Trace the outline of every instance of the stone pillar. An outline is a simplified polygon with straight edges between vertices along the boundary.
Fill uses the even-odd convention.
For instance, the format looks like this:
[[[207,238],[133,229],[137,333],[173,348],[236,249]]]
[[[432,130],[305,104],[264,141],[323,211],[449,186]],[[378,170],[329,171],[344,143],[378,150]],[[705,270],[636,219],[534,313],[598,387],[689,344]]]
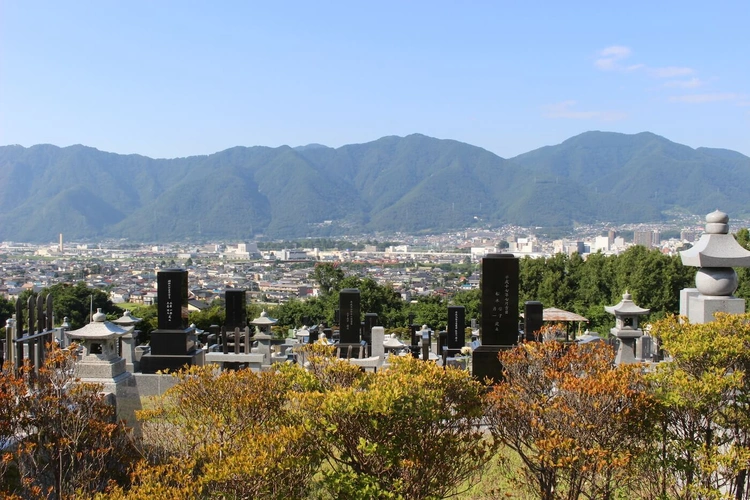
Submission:
[[[383,358],[385,353],[384,346],[385,333],[384,327],[380,326],[376,326],[371,329],[372,335],[372,339],[371,356]]]
[[[121,343],[121,355],[124,360],[125,358],[125,369],[130,372],[136,372],[140,370],[140,361],[136,361],[135,348],[137,345],[137,339],[140,332],[136,330],[132,330],[129,332],[124,334],[120,337]]]

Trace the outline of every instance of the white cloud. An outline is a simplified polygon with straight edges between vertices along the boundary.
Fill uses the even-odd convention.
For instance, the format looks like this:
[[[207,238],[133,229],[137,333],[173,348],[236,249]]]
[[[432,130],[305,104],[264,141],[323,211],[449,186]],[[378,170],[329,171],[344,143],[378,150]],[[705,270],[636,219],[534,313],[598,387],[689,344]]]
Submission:
[[[603,71],[611,71],[630,72],[640,70],[646,71],[647,73],[656,78],[674,78],[692,75],[695,73],[695,69],[687,67],[670,66],[651,68],[644,64],[640,63],[627,65],[623,62],[632,55],[632,51],[629,47],[616,45],[604,48],[597,53],[598,58],[593,62],[597,68]]]
[[[695,88],[703,86],[704,82],[696,77],[694,77],[688,80],[675,80],[669,81],[664,83],[664,87],[673,88]]]
[[[599,69],[607,71],[610,70],[618,70],[623,68],[618,62],[629,57],[632,52],[629,47],[621,46],[611,46],[603,49],[598,53],[599,57],[595,62],[595,64]]]
[[[578,103],[573,100],[568,100],[550,105],[544,107],[546,117],[551,118],[558,118],[584,120],[614,121],[623,119],[627,117],[626,113],[611,111],[582,111],[573,109]]]
[[[740,95],[733,93],[708,93],[704,94],[693,94],[678,96],[670,96],[668,101],[673,102],[692,103],[696,104],[713,102],[730,101],[735,101],[741,99]]]
[[[653,68],[648,69],[649,73],[658,78],[672,78],[691,75],[695,73],[694,69],[687,67],[683,67],[667,66],[669,67]]]

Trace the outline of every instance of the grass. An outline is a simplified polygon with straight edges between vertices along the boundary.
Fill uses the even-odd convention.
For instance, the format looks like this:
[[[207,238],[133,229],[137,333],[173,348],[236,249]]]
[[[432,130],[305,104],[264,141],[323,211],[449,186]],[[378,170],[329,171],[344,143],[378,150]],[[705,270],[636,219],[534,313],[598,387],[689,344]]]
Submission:
[[[457,489],[460,493],[452,498],[463,500],[498,500],[502,499],[517,500],[533,500],[535,497],[527,492],[521,490],[514,476],[520,468],[520,464],[518,458],[514,456],[512,451],[505,449],[500,449],[480,474],[478,482],[469,481]],[[507,459],[511,462],[503,464]]]

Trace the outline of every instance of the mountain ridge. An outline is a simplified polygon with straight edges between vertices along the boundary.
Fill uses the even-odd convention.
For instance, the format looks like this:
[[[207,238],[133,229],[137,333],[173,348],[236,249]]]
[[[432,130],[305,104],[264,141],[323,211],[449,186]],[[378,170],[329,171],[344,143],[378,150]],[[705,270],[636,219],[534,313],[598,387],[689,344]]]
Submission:
[[[370,142],[333,148],[318,144],[294,147],[236,146],[211,154],[169,159],[155,159],[136,154],[121,155],[82,145],[0,146],[0,240],[37,242],[54,241],[61,232],[69,239],[127,238],[138,241],[174,241],[199,238],[249,240],[259,237],[284,238],[375,232],[434,232],[465,228],[477,223],[570,228],[577,223],[606,222],[615,223],[659,221],[676,209],[701,216],[719,207],[734,217],[746,216],[749,210],[743,186],[750,184],[750,158],[730,149],[690,148],[647,131],[635,134],[589,131],[570,138],[557,145],[546,146],[506,159],[479,147],[449,139],[436,139],[425,135],[387,136]]]

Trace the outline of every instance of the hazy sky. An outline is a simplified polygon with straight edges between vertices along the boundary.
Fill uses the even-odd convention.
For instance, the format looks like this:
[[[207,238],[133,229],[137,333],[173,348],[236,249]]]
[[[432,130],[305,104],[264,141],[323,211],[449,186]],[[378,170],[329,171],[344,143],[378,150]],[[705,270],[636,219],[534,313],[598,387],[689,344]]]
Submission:
[[[62,146],[80,143],[107,151],[169,157],[208,154],[238,145],[295,146],[316,142],[332,146],[372,141],[383,136],[417,133],[471,143],[507,158],[593,129],[631,133],[650,131],[686,145],[731,148],[750,156],[750,1],[505,1],[303,1],[66,1],[0,0],[0,145],[50,143]]]

